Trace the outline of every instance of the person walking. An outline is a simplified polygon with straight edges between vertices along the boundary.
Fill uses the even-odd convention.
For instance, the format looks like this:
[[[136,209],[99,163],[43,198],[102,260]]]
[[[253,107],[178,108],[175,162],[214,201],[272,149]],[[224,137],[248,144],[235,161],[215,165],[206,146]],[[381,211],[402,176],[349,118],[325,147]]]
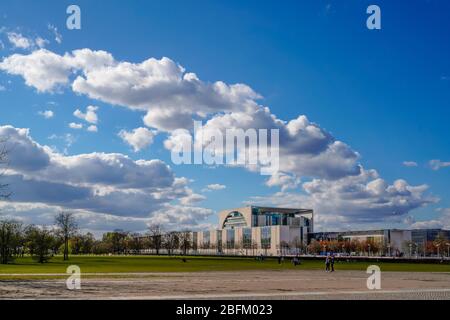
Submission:
[[[332,254],[330,264],[331,262],[331,272],[332,272],[336,271],[334,269],[335,256],[336,255]]]
[[[329,272],[330,270],[330,257],[328,253],[325,260],[326,270],[326,272]]]

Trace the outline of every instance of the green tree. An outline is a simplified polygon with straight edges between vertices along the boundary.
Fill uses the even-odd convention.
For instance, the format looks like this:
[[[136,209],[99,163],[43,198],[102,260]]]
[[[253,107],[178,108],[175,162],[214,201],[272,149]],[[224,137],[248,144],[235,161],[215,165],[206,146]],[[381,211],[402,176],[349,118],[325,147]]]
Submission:
[[[73,213],[69,212],[60,212],[55,218],[55,222],[58,229],[58,235],[63,239],[64,249],[64,260],[69,260],[69,242],[70,238],[76,234],[78,227],[74,217]]]
[[[143,237],[138,233],[134,233],[129,235],[129,239],[128,244],[130,249],[133,254],[139,254],[144,247],[144,237]]]
[[[110,249],[110,253],[118,254],[122,254],[126,252],[127,246],[127,242],[128,232],[127,232],[120,230],[116,230],[112,232],[108,232],[103,235],[103,242],[105,242]]]
[[[86,254],[90,254],[92,253],[95,241],[94,235],[92,233],[88,232],[88,233],[82,236],[82,246],[81,253]]]
[[[54,245],[55,237],[50,229],[37,227],[32,225],[27,228],[26,232],[26,236],[28,240],[28,244],[30,253],[33,259],[40,263],[44,263],[49,261],[52,256],[52,246]]]
[[[18,247],[21,246],[22,240],[22,229],[21,224],[10,220],[0,220],[0,264],[6,264],[11,262],[14,260],[14,256],[19,252]]]

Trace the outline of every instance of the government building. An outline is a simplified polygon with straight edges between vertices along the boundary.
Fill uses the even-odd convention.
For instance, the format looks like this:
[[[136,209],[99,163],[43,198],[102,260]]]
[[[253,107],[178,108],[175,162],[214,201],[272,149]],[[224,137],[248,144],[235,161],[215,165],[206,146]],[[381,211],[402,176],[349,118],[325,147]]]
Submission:
[[[292,254],[293,247],[300,248],[308,244],[308,236],[313,233],[313,209],[307,209],[277,208],[271,207],[248,206],[246,207],[227,210],[219,212],[219,228],[210,230],[193,233],[193,249],[199,253],[210,254],[273,255],[286,254]]]
[[[420,251],[426,252],[428,244],[438,239],[446,239],[447,243],[440,248],[442,254],[446,249],[450,256],[450,231],[438,229],[427,229],[411,230],[389,229],[357,231],[322,232],[314,232],[314,215],[312,209],[282,208],[255,206],[248,206],[240,208],[224,210],[219,213],[219,221],[218,228],[192,233],[192,248],[195,254],[216,255],[247,255],[256,256],[263,255],[268,256],[293,255],[308,252],[307,246],[315,241],[322,244],[329,242],[348,242],[373,243],[383,251],[383,255],[394,256],[409,254]]]

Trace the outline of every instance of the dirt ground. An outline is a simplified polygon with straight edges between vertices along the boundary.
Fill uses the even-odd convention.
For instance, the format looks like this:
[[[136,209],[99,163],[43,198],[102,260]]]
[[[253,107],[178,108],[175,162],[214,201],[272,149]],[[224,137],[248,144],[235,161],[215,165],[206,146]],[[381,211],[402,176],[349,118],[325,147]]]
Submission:
[[[366,285],[368,274],[360,271],[338,271],[334,273],[326,273],[322,271],[314,270],[309,271],[305,270],[299,271],[257,271],[223,272],[173,273],[150,273],[128,274],[120,276],[109,274],[97,275],[91,274],[81,280],[81,290],[67,290],[65,279],[51,280],[4,280],[0,280],[0,299],[450,299],[450,273],[388,272],[383,272],[381,276],[381,290],[369,290]]]

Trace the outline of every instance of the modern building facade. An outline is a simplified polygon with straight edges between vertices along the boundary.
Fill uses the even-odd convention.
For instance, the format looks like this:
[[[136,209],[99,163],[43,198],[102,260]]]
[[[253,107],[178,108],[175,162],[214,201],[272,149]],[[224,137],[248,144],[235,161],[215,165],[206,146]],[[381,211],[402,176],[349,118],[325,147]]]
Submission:
[[[423,244],[429,242],[435,241],[439,238],[447,240],[450,240],[450,230],[436,229],[413,229],[415,230],[411,230],[412,234],[412,242],[419,244]]]
[[[377,243],[378,253],[385,255],[397,256],[417,252],[419,246],[440,239],[450,240],[450,230],[437,229],[402,230],[398,229],[386,229],[355,231],[323,232],[314,232],[314,214],[312,209],[264,207],[258,206],[248,206],[240,208],[224,210],[219,213],[219,221],[218,228],[192,233],[192,248],[197,254],[252,255],[267,255],[272,256],[285,255],[308,252],[307,246],[313,241],[351,241]]]
[[[386,229],[382,229],[380,230],[352,231],[332,232],[321,232],[310,234],[310,240],[323,241],[321,240],[330,241],[351,241],[355,240],[362,241],[373,241],[387,248],[393,254],[396,252],[402,252],[404,249],[404,244],[412,241],[412,230]]]
[[[193,237],[194,250],[205,253],[234,254],[259,255],[259,254],[270,255],[276,255],[292,253],[292,249],[306,245],[308,241],[308,235],[313,233],[314,222],[313,215],[313,210],[309,209],[277,208],[271,207],[247,206],[247,207],[225,210],[219,213],[219,228],[200,232],[194,232]]]

